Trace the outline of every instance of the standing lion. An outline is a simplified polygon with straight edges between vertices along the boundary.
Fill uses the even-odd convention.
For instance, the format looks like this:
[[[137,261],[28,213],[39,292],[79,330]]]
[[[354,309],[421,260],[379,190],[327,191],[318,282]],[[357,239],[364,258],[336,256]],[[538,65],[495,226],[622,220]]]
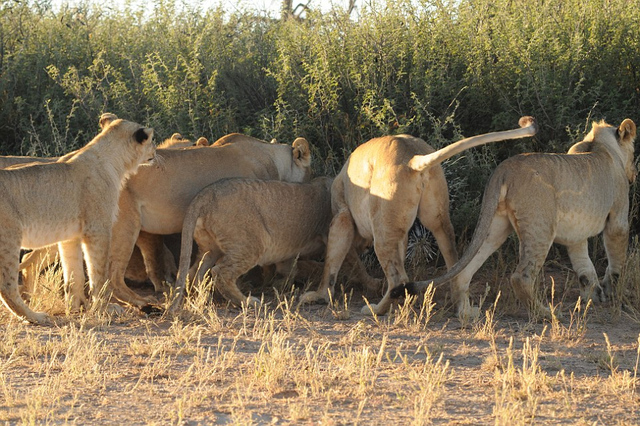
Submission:
[[[32,311],[20,297],[17,284],[20,248],[37,248],[60,242],[63,253],[76,253],[82,248],[88,268],[91,293],[95,308],[104,310],[110,294],[106,286],[108,260],[112,227],[117,215],[119,193],[126,178],[137,171],[138,165],[152,160],[155,155],[155,146],[152,141],[153,130],[135,123],[115,118],[112,114],[104,114],[99,122],[104,129],[84,147],[63,157],[60,162],[29,165],[11,170],[0,170],[0,191],[2,195],[0,206],[0,219],[4,225],[0,228],[0,295],[4,304],[18,317],[33,323],[49,323],[51,318],[46,314]],[[63,262],[63,269],[68,270],[69,264]]]
[[[591,130],[584,140],[572,146],[567,154],[541,153],[520,154],[504,161],[496,168],[485,189],[479,221],[470,244],[459,262],[446,274],[434,280],[409,283],[393,292],[392,297],[401,297],[405,292],[416,293],[433,282],[435,286],[452,281],[458,306],[468,305],[468,288],[472,277],[490,255],[497,250],[514,230],[519,237],[519,261],[515,271],[511,276],[511,283],[517,296],[534,315],[550,316],[550,310],[535,295],[534,284],[552,244],[557,243],[565,246],[581,287],[582,300],[595,299],[607,300],[625,262],[629,236],[629,188],[638,173],[634,164],[634,140],[636,136],[636,125],[631,119],[625,119],[617,128],[604,122],[594,123]],[[602,233],[608,264],[601,286],[588,253],[588,238]]]

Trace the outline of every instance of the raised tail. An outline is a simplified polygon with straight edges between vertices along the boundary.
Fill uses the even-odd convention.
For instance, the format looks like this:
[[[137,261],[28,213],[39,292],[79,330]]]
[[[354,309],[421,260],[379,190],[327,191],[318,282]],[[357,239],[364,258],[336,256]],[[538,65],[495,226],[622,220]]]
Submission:
[[[406,283],[393,289],[390,294],[391,299],[397,299],[402,297],[406,294],[412,295],[416,295],[423,291],[431,284],[436,288],[441,286],[456,278],[468,265],[475,256],[489,235],[492,221],[502,196],[503,182],[502,174],[498,169],[491,177],[486,187],[482,203],[479,220],[473,235],[471,242],[462,256],[447,273],[439,277],[433,279]]]
[[[537,133],[538,127],[534,118],[530,116],[520,117],[519,124],[521,128],[512,130],[484,134],[471,137],[458,141],[430,154],[424,155],[416,155],[409,161],[408,165],[412,170],[421,171],[441,162],[463,151],[473,147],[489,143],[494,142],[533,136]]]

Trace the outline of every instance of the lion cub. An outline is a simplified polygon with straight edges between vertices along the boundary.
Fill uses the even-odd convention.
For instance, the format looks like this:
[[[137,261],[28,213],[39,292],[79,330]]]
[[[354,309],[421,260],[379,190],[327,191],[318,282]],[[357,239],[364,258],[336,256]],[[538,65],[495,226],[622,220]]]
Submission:
[[[153,130],[135,123],[115,118],[112,114],[105,114],[101,119],[102,131],[84,147],[63,157],[58,163],[33,164],[10,170],[0,170],[0,189],[2,196],[0,207],[0,219],[4,225],[0,228],[0,295],[4,304],[18,317],[33,323],[49,323],[51,318],[46,314],[32,311],[20,297],[17,284],[20,248],[38,248],[62,241],[67,250],[78,250],[81,244],[87,262],[92,296],[97,309],[105,309],[108,299],[106,288],[107,266],[112,226],[116,218],[119,193],[125,179],[137,170],[139,165],[154,158]]]
[[[453,280],[454,294],[460,305],[468,305],[468,287],[473,276],[491,254],[498,249],[514,230],[519,238],[519,262],[510,280],[517,296],[534,314],[549,317],[551,312],[535,295],[534,284],[553,242],[566,246],[573,267],[580,283],[582,300],[600,297],[603,301],[610,295],[612,283],[616,280],[625,262],[628,244],[629,224],[629,188],[637,173],[634,163],[634,140],[636,136],[636,125],[631,119],[625,119],[617,128],[602,122],[594,123],[590,132],[583,141],[572,146],[567,154],[535,153],[517,155],[502,162],[493,173],[485,190],[479,220],[471,242],[461,259],[448,273],[434,280],[409,283],[393,292],[392,297],[401,297],[405,292],[416,293],[433,282],[436,286]],[[595,268],[588,255],[588,238],[602,232],[608,263],[601,288]]]
[[[244,296],[235,284],[237,279],[256,265],[267,265],[285,261],[300,256],[322,253],[332,216],[330,196],[331,178],[319,177],[308,183],[292,183],[251,179],[226,179],[207,186],[194,198],[187,210],[184,221],[178,277],[176,285],[177,297],[171,306],[174,311],[180,306],[186,286],[187,275],[193,280],[198,263],[189,271],[193,240],[197,243],[200,255],[204,255],[200,264],[200,279],[209,268],[216,283],[216,287],[225,298],[238,306],[244,303],[259,304],[258,298]]]

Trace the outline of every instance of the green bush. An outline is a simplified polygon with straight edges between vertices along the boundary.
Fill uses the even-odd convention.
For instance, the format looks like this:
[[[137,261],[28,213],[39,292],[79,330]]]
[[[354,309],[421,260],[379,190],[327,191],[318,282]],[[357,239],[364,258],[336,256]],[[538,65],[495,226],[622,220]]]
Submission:
[[[457,230],[473,226],[484,183],[499,161],[523,151],[564,151],[586,131],[591,120],[604,118],[615,125],[627,116],[639,122],[640,100],[640,21],[638,0],[571,0],[552,2],[540,0],[431,0],[375,1],[360,5],[358,16],[348,16],[340,7],[324,14],[310,9],[302,19],[277,20],[251,11],[232,12],[184,5],[172,0],[157,0],[150,7],[133,2],[120,9],[97,2],[83,6],[53,8],[50,1],[0,0],[0,154],[56,155],[83,145],[96,133],[98,116],[105,111],[155,127],[158,140],[177,131],[192,138],[204,136],[212,140],[235,130],[268,140],[290,141],[297,136],[307,136],[314,146],[316,173],[336,174],[353,148],[374,136],[404,132],[419,136],[438,148],[464,136],[513,127],[521,115],[535,115],[542,129],[536,138],[475,149],[445,165],[454,200],[452,216]]]

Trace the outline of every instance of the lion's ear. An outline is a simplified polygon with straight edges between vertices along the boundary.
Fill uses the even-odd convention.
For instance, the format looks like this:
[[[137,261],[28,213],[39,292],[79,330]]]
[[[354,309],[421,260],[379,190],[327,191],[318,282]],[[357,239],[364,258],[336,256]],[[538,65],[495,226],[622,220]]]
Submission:
[[[205,137],[201,137],[196,141],[195,146],[198,146],[205,147],[210,145],[209,141]]]
[[[623,121],[618,129],[618,134],[620,141],[624,141],[629,139],[634,140],[636,136],[636,125],[632,120],[627,118]]]
[[[172,134],[170,139],[173,140],[182,140],[183,138],[181,134],[176,132],[177,133]]]
[[[149,135],[147,133],[144,128],[139,128],[133,135],[134,139],[139,143],[143,143],[144,141],[148,139]]]
[[[116,115],[112,113],[103,113],[100,118],[99,121],[99,125],[101,129],[104,129],[115,120],[118,119]]]
[[[302,167],[309,167],[311,162],[311,154],[309,144],[307,140],[299,137],[293,142],[292,147],[292,152],[295,163]]]

